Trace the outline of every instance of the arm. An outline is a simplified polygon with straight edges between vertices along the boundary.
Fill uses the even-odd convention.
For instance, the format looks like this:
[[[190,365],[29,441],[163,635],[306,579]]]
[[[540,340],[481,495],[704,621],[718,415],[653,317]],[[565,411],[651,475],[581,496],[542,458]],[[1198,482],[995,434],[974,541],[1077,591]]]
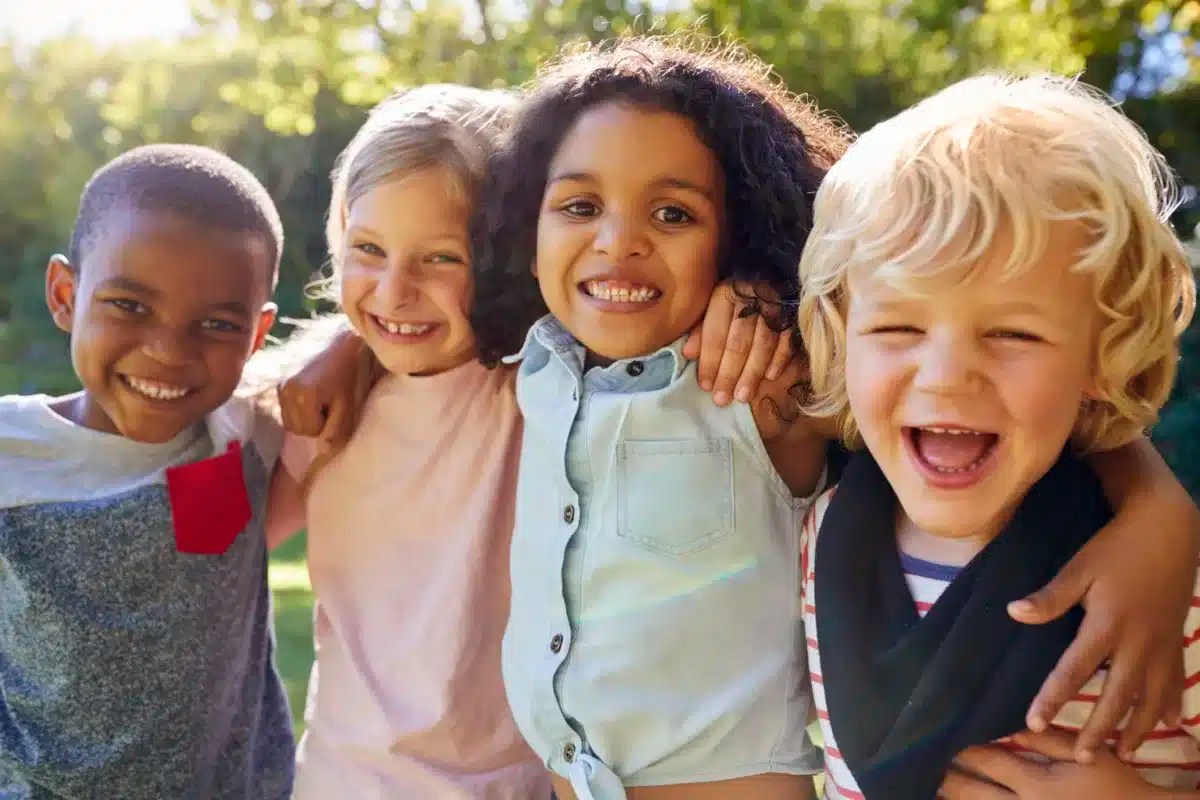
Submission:
[[[273,550],[303,529],[306,521],[304,495],[300,484],[282,464],[277,464],[270,485],[266,519],[266,538],[268,550]]]
[[[1090,459],[1116,511],[1115,518],[1088,543],[1050,584],[1031,597],[1013,604],[1009,611],[1018,621],[1036,625],[1059,616],[1080,601],[1087,611],[1077,639],[1067,651],[1030,707],[1027,722],[1032,730],[1042,730],[1107,657],[1111,663],[1103,695],[1076,744],[1078,758],[1083,762],[1132,707],[1133,713],[1121,737],[1120,751],[1123,755],[1135,749],[1160,717],[1177,717],[1182,685],[1179,637],[1190,602],[1200,545],[1200,513],[1148,440],[1141,439],[1118,450],[1094,456]]]
[[[284,428],[290,432],[302,436],[317,437],[327,442],[345,441],[353,431],[358,412],[372,381],[364,366],[367,351],[360,337],[351,327],[337,331],[326,348],[308,361],[300,370],[283,381],[279,389],[279,402]]]
[[[774,466],[795,497],[807,497],[817,490],[825,462],[826,445],[830,437],[825,420],[814,419],[801,414],[790,389],[805,378],[803,367],[794,360],[776,379],[763,382],[751,405],[752,414],[766,450]]]
[[[1072,761],[1074,747],[1073,736],[1060,731],[1053,731],[1041,734],[1023,733],[1013,737],[1019,745],[1044,757],[1047,761],[1034,761],[997,746],[971,747],[956,759],[956,768],[948,774],[938,796],[946,800],[1199,800],[1200,791],[1167,789],[1147,783],[1135,768],[1122,762],[1107,748],[1101,748],[1094,763],[1083,766]]]

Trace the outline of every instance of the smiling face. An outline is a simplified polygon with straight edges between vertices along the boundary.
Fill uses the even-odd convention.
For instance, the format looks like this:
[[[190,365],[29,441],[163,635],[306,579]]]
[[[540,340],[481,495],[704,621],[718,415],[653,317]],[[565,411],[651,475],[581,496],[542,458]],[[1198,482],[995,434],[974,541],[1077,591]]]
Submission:
[[[913,534],[958,539],[974,551],[998,534],[1030,487],[1052,466],[1071,434],[1083,400],[1093,385],[1093,356],[1098,320],[1091,278],[1068,271],[1086,240],[1080,227],[1056,222],[1051,228],[1053,246],[1019,275],[1006,278],[994,264],[983,265],[969,281],[921,295],[895,288],[872,276],[851,275],[846,358],[846,386],[852,413],[866,443],[897,494]],[[997,237],[997,250],[1004,253],[1002,237]]]
[[[363,193],[350,204],[341,260],[341,301],[350,321],[383,366],[394,374],[433,374],[458,366],[475,357],[475,342],[468,316],[472,287],[468,229],[469,213],[451,171],[434,167],[381,184]]]
[[[240,381],[245,362],[263,340],[275,317],[274,306],[268,302],[273,265],[269,245],[250,234],[208,229],[177,217],[148,211],[113,211],[76,268],[57,257],[51,260],[47,276],[47,300],[57,325],[71,334],[71,359],[85,392],[56,409],[80,425],[145,442],[165,442],[194,425],[229,399]]]
[[[613,103],[598,106],[579,116],[552,159],[538,221],[535,269],[541,292],[550,311],[595,356],[604,361],[646,355],[680,337],[700,320],[718,279],[718,255],[724,211],[722,174],[713,153],[699,140],[690,122],[679,115]]]

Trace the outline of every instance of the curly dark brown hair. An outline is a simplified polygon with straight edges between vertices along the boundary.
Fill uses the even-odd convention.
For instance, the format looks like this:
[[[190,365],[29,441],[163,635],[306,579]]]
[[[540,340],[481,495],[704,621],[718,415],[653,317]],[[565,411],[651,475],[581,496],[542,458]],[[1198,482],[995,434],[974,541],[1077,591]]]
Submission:
[[[795,331],[799,256],[812,225],[812,201],[822,177],[847,148],[851,137],[847,129],[786,89],[765,64],[742,48],[691,35],[686,37],[634,37],[569,51],[541,68],[518,109],[507,141],[490,165],[489,188],[475,225],[476,287],[472,319],[482,361],[490,365],[519,348],[530,325],[547,311],[530,268],[535,256],[537,223],[552,158],[577,119],[589,109],[612,101],[677,114],[691,121],[699,138],[713,152],[724,174],[726,198],[719,280],[743,281],[770,290],[750,299],[753,307],[770,302],[779,312],[768,315],[775,329]]]

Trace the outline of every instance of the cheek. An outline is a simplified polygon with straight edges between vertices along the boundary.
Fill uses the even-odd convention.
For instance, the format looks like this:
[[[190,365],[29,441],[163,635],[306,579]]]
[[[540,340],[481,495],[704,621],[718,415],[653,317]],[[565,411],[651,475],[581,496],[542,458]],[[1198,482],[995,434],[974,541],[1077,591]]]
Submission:
[[[851,410],[860,429],[866,433],[886,423],[892,416],[903,381],[904,370],[902,361],[898,357],[885,353],[868,343],[852,336],[848,339],[846,354],[846,388]]]
[[[1004,402],[1011,417],[1038,436],[1058,438],[1072,428],[1078,416],[1085,386],[1084,375],[1072,365],[1055,361],[1053,362],[1024,364],[1009,370],[1000,386]]]

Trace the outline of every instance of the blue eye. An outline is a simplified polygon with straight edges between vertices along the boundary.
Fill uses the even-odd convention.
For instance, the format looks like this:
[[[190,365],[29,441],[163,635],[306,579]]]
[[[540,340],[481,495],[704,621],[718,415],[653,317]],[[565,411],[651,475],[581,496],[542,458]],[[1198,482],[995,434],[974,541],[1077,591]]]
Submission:
[[[374,257],[386,257],[384,250],[374,243],[368,242],[358,242],[353,245],[353,249],[357,250],[366,255]]]
[[[466,263],[464,259],[456,254],[447,252],[445,253],[436,253],[429,256],[427,260],[436,264],[461,264]]]

